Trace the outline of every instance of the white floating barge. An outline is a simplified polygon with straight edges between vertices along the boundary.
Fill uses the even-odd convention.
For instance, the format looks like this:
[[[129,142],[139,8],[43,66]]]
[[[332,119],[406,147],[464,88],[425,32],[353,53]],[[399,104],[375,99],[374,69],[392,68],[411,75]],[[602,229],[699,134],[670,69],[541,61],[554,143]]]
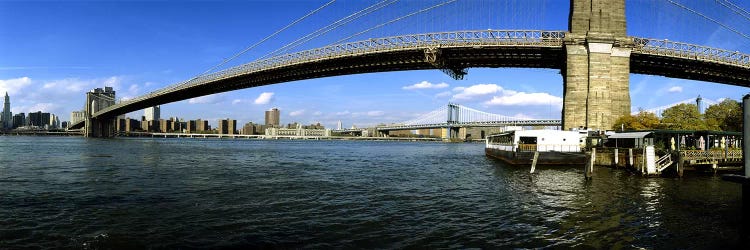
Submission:
[[[511,165],[531,165],[535,152],[540,152],[537,161],[537,165],[574,165],[581,166],[586,163],[586,155],[582,149],[585,145],[585,140],[588,134],[575,131],[545,130],[522,130],[518,131],[512,131],[491,135],[486,138],[486,143],[485,152],[487,156],[499,159]]]

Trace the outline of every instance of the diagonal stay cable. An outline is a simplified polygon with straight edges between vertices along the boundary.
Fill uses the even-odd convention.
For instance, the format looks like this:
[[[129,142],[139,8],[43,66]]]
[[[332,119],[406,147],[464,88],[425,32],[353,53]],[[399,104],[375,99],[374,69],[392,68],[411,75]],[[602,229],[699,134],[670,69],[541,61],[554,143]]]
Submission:
[[[701,13],[676,2],[671,0],[665,0],[667,1],[674,5],[692,13],[710,21],[720,26],[741,36],[749,40],[750,40],[750,36],[741,32],[741,31],[735,29],[727,25],[722,23],[717,20],[707,16]]]
[[[209,69],[195,77],[196,78],[206,74],[236,58],[261,44],[270,39],[294,25],[300,22],[316,13],[335,2],[337,0],[331,0],[325,4],[297,19],[291,23],[271,34],[267,36],[261,40],[250,46],[246,48],[240,52],[227,59],[226,59],[219,64]]]
[[[310,33],[263,56],[258,59],[263,59],[267,58],[271,56],[275,56],[288,51],[297,47],[313,39],[325,34],[362,17],[363,17],[383,8],[399,1],[400,0],[383,0],[383,1],[376,3],[336,21],[324,27]]]
[[[724,2],[725,2],[737,9],[744,13],[748,15],[750,15],[750,12],[744,9],[740,6],[737,5],[733,3],[728,0],[724,0]]]
[[[716,0],[714,1],[719,4],[732,11],[748,20],[750,20],[750,13],[749,13],[740,7],[735,5],[732,3],[728,1],[724,1]]]
[[[337,44],[350,39],[371,31],[382,27],[401,20],[421,13],[426,12],[439,7],[458,1],[456,0],[450,0],[448,1],[434,5],[430,7],[419,10],[408,14],[377,25],[349,36],[332,43],[330,44]]]

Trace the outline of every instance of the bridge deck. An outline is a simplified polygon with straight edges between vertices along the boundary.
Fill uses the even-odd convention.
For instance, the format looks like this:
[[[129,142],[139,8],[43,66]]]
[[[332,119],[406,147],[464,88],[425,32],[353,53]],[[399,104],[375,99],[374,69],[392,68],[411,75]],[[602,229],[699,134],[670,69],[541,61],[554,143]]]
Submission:
[[[257,61],[188,80],[112,106],[95,113],[93,117],[111,117],[149,107],[206,95],[240,89],[284,82],[341,75],[391,71],[435,69],[458,71],[472,67],[521,67],[561,69],[564,64],[565,52],[563,48],[566,35],[563,31],[516,30],[483,30],[479,31],[461,31],[408,35],[371,39],[308,50]],[[634,45],[631,56],[631,72],[690,79],[704,80],[750,87],[750,55],[695,45],[643,38],[632,38]]]

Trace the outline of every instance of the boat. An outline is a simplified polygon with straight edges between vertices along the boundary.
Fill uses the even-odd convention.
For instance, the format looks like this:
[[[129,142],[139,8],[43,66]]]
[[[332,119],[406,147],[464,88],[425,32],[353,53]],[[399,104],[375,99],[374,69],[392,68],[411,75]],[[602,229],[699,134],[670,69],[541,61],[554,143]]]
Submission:
[[[491,135],[486,137],[485,155],[498,159],[512,165],[532,165],[535,152],[539,153],[537,160],[537,165],[584,165],[586,161],[586,156],[583,150],[587,133],[576,131],[546,130],[515,130]]]

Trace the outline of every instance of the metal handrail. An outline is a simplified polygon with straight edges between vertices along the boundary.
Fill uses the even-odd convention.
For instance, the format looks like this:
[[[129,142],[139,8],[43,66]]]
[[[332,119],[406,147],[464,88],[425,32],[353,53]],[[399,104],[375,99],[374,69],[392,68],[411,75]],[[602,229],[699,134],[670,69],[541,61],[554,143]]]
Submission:
[[[655,55],[676,57],[688,59],[709,61],[719,63],[742,67],[746,68],[750,68],[750,54],[742,53],[738,51],[732,51],[700,45],[672,41],[665,39],[657,39],[633,37],[634,45],[633,52]]]

